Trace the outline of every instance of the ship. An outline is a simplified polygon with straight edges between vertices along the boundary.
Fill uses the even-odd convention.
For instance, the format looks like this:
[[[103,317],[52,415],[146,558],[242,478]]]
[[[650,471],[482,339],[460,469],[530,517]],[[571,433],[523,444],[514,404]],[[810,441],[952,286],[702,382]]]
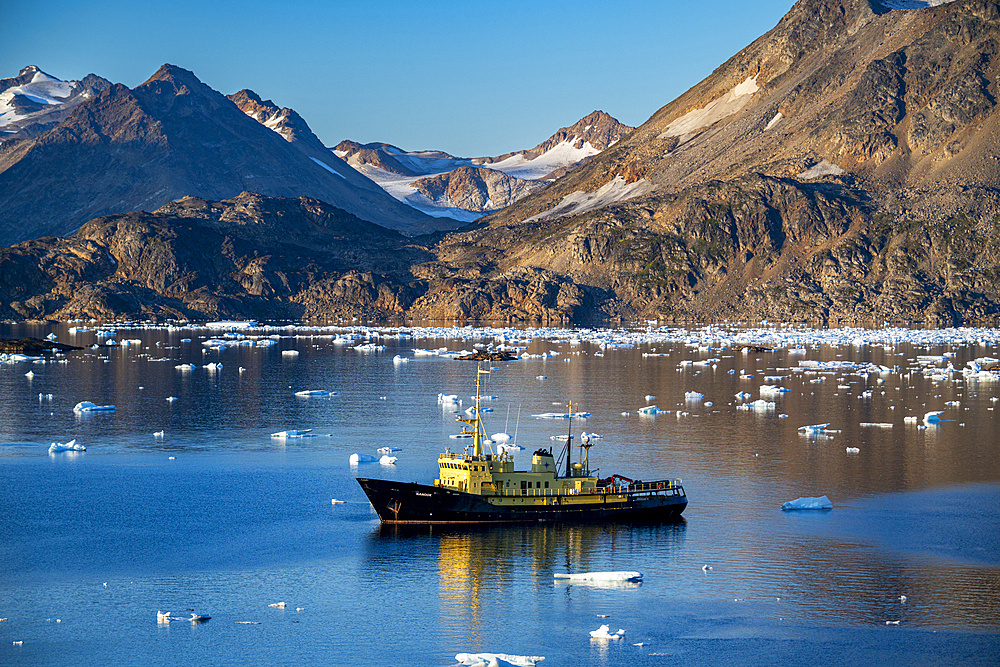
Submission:
[[[469,418],[460,418],[467,426],[461,435],[472,439],[471,451],[453,452],[448,448],[438,457],[439,477],[429,484],[369,478],[357,478],[382,524],[467,524],[573,522],[677,522],[688,503],[681,479],[638,481],[616,474],[601,479],[591,472],[588,453],[594,443],[585,436],[581,437],[583,453],[580,461],[573,462],[572,403],[567,414],[569,425],[566,439],[565,464],[560,471],[551,447],[538,449],[532,453],[530,470],[515,471],[513,453],[501,447],[492,452],[480,416],[480,378],[491,371],[477,369],[475,407]]]

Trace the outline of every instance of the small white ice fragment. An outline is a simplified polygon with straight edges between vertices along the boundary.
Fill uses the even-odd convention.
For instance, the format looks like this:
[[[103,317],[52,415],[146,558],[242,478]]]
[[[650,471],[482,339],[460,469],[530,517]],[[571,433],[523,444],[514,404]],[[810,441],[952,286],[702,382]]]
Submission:
[[[73,411],[76,413],[103,411],[115,411],[115,405],[106,405],[100,406],[88,401],[83,401],[74,406]]]
[[[394,456],[384,455],[378,460],[381,465],[393,465],[397,463],[398,458]]]
[[[286,602],[279,602],[275,603],[272,603],[268,605],[269,607],[285,609],[287,605],[287,603]]]
[[[567,573],[553,573],[554,579],[564,579],[578,581],[641,581],[643,577],[642,572],[632,571],[607,571],[603,572]]]
[[[355,453],[351,455],[349,460],[352,465],[355,465],[362,462],[368,463],[377,461],[376,457],[371,455]]]
[[[74,439],[66,443],[52,443],[48,450],[50,454],[55,453],[69,451],[84,451],[87,449],[84,445],[76,443],[76,439]]]
[[[794,510],[828,510],[833,508],[832,503],[826,495],[819,497],[801,497],[797,499],[783,503],[780,508],[785,511]]]

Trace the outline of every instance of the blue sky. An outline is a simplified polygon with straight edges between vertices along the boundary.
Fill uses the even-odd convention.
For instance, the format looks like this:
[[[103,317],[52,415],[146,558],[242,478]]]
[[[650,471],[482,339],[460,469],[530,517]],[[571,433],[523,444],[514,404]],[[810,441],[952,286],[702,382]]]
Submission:
[[[628,124],[638,125],[774,25],[791,6],[791,0],[673,2],[476,2],[328,1],[244,2],[178,0],[171,2],[0,0],[0,77],[10,77],[30,63],[61,79],[79,79],[92,72],[134,88],[166,62],[191,70],[205,83],[227,95],[245,87],[299,112],[329,147],[344,139],[389,142],[407,150],[436,149],[465,157],[492,155],[529,148],[597,108]]]

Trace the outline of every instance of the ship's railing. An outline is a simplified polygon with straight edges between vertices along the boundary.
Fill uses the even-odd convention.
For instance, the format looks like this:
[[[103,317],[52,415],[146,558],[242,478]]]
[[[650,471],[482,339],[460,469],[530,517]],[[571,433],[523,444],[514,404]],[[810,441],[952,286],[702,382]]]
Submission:
[[[496,488],[492,494],[488,491],[488,482],[483,482],[484,492],[488,495],[494,495],[514,497],[544,497],[574,495],[624,495],[643,496],[666,495],[684,495],[682,479],[672,479],[649,482],[641,482],[612,487],[595,487],[591,489],[561,488],[532,488],[528,489],[514,488]]]

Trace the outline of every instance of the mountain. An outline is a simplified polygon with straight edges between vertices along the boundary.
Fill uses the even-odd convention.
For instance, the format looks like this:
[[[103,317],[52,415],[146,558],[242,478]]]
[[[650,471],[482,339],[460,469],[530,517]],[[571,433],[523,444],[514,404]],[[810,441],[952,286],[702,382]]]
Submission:
[[[77,104],[65,119],[36,137],[5,141],[0,148],[0,243],[6,245],[46,235],[66,235],[96,216],[139,210],[151,210],[187,195],[221,200],[247,190],[283,197],[309,196],[336,205],[366,220],[415,235],[447,227],[387,196],[379,187],[350,168],[329,151],[319,157],[309,154],[308,141],[292,143],[246,115],[230,100],[198,80],[192,72],[166,64],[147,81],[134,89],[116,83]]]
[[[461,158],[439,151],[407,152],[392,145],[380,143],[361,144],[344,140],[333,151],[356,169],[378,183],[397,199],[433,216],[445,216],[464,221],[473,221],[485,213],[501,209],[544,186],[588,159],[618,142],[632,130],[602,111],[594,111],[572,126],[561,128],[547,140],[530,149],[492,157]]]
[[[1000,142],[997,92],[1000,88],[1000,0],[962,0],[917,8],[914,0],[799,0],[777,25],[626,136],[540,189],[458,231],[408,240],[383,236],[362,247],[357,239],[324,243],[327,233],[301,223],[288,228],[307,245],[290,244],[282,220],[311,219],[302,211],[321,204],[240,194],[239,201],[179,203],[167,210],[98,219],[70,238],[34,240],[0,252],[0,311],[11,317],[61,317],[151,314],[215,317],[263,312],[276,316],[399,318],[590,324],[605,321],[775,321],[833,325],[1000,325]],[[465,188],[449,189],[452,179],[474,181],[506,160],[529,164],[527,153],[479,165],[439,153],[415,154],[372,145],[354,151],[422,179],[426,199],[460,197]],[[430,164],[456,175],[438,179],[419,170]],[[178,250],[175,238],[197,238],[196,251]],[[130,221],[129,243],[116,241],[121,220]],[[347,219],[331,207],[322,212],[322,220]],[[164,243],[169,252],[146,261],[142,253],[158,251]],[[155,259],[155,274],[141,268]]]
[[[410,266],[427,260],[424,250],[410,245],[406,237],[312,198],[283,199],[245,193],[219,203],[188,196],[150,213],[138,212],[100,217],[87,223],[71,236],[30,240],[0,251],[0,317],[112,318],[126,313],[153,318],[288,318],[378,316],[402,312],[414,299]]]
[[[997,93],[1000,88],[1000,9],[994,0],[966,0],[905,10],[863,0],[799,0],[776,27],[746,47],[619,142],[540,191],[480,220],[477,230],[449,235],[436,249],[450,273],[480,276],[424,301],[464,304],[464,311],[488,316],[504,312],[504,303],[476,296],[493,291],[514,271],[537,271],[583,290],[600,316],[629,319],[783,321],[943,324],[996,321],[1000,308],[1000,230],[1000,174]],[[549,313],[580,317],[580,308],[554,306]]]
[[[0,142],[36,136],[64,120],[77,105],[111,86],[111,82],[91,73],[81,81],[62,81],[45,73],[36,66],[29,66],[22,69],[16,77],[0,79],[0,132],[7,136],[0,136]]]

